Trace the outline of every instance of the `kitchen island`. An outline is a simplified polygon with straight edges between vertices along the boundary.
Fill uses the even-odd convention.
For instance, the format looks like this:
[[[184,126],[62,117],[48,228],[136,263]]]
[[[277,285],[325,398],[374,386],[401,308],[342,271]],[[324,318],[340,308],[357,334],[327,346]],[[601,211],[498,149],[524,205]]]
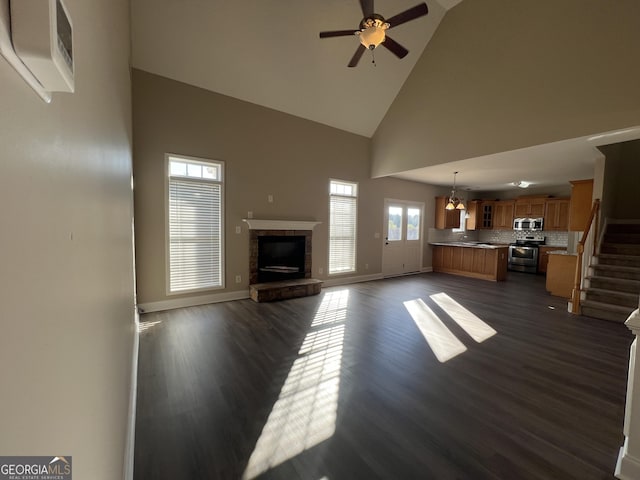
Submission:
[[[439,272],[494,281],[502,281],[506,279],[508,258],[508,245],[477,242],[435,242],[430,244],[433,248],[432,266],[434,272]]]

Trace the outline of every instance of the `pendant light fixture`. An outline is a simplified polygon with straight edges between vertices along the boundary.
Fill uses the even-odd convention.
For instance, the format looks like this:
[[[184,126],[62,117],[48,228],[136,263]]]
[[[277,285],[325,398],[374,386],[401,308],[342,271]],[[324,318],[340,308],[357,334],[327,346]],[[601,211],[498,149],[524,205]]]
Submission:
[[[460,210],[464,210],[465,206],[462,198],[458,198],[456,195],[456,176],[459,172],[455,171],[454,174],[454,178],[452,190],[446,206],[446,210],[453,210],[455,209]]]

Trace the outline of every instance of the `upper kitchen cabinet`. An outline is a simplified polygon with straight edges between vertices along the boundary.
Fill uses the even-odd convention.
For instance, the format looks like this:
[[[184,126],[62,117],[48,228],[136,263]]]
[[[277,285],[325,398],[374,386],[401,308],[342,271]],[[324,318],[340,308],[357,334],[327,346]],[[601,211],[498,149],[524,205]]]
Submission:
[[[563,231],[567,231],[569,224],[569,212],[570,200],[567,198],[559,198],[557,199],[549,199],[546,201],[544,218],[544,230]]]
[[[440,196],[435,198],[435,229],[451,229],[460,227],[460,214],[461,210],[453,209],[455,210],[446,210],[446,206],[448,197]]]
[[[514,218],[539,218],[544,216],[545,212],[545,205],[546,197],[520,197],[515,201],[514,214]]]
[[[480,228],[479,225],[481,224],[480,205],[480,201],[476,200],[471,200],[466,203],[467,210],[466,208],[465,230],[475,230]]]
[[[509,230],[513,228],[514,209],[516,202],[509,200],[502,200],[493,202],[493,223],[492,228],[495,230]]]
[[[569,231],[578,231],[582,232],[586,229],[592,207],[593,185],[593,179],[584,180],[570,181],[571,187],[571,193],[569,213]]]

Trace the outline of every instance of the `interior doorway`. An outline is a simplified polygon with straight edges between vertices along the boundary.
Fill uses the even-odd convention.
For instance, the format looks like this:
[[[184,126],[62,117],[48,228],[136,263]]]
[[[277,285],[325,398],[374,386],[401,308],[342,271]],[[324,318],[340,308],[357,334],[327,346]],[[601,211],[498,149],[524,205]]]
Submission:
[[[422,264],[423,240],[423,225],[424,203],[389,199],[385,199],[384,210],[384,225],[382,271],[384,277],[401,275],[420,271]]]

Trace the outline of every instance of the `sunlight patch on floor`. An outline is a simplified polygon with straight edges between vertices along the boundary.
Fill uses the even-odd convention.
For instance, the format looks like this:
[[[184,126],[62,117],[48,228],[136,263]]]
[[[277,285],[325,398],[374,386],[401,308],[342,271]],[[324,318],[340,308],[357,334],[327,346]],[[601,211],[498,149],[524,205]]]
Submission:
[[[457,302],[444,292],[429,296],[443,310],[462,328],[477,342],[480,343],[495,335],[498,332],[482,320]]]
[[[326,293],[298,353],[298,357],[294,362],[254,449],[242,479],[252,479],[331,437],[335,431],[341,365],[349,291],[341,290]]]
[[[422,299],[417,299],[404,302],[405,307],[413,319],[438,360],[443,363],[466,351],[466,347],[446,326],[438,317],[431,308],[426,305]]]

